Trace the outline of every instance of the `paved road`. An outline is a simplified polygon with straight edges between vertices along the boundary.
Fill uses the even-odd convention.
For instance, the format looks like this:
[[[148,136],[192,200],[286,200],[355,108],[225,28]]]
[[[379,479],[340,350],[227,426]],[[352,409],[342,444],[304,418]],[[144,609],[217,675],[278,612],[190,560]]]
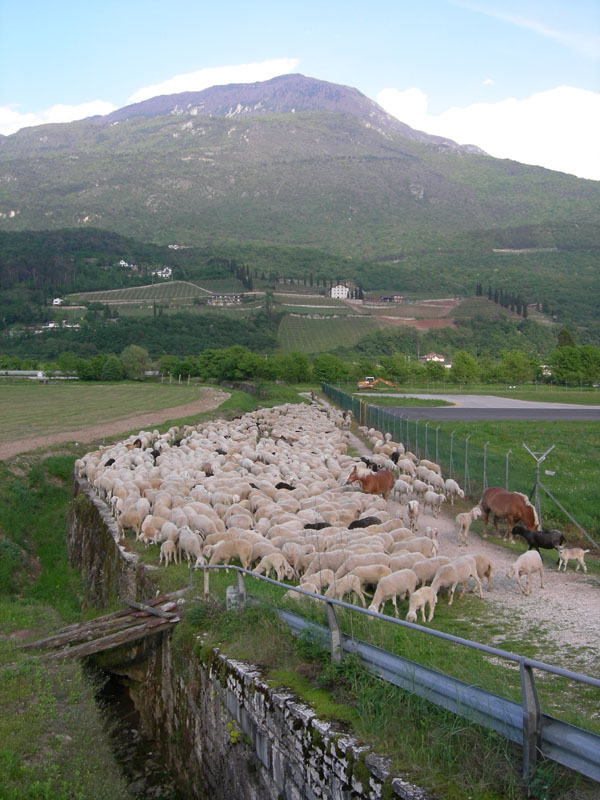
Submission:
[[[600,405],[595,406],[531,401],[526,401],[490,395],[446,395],[414,394],[413,397],[427,399],[437,399],[456,404],[452,406],[432,407],[411,406],[395,407],[387,407],[392,414],[410,419],[428,419],[440,421],[514,421],[518,420],[533,421],[600,421]]]

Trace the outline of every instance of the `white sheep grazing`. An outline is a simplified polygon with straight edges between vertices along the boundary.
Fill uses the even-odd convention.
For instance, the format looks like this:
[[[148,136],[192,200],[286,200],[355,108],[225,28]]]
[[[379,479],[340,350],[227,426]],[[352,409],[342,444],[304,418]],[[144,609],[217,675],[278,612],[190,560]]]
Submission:
[[[303,602],[312,598],[291,589],[284,594],[282,599],[287,600],[293,600]],[[311,582],[305,582],[307,583],[302,583],[296,588],[298,589],[315,594],[321,594],[318,586]]]
[[[161,544],[160,553],[159,564],[164,563],[167,567],[172,560],[176,564],[178,563],[177,550],[175,543],[171,540],[166,540]]]
[[[189,565],[192,557],[195,556],[196,560],[195,566],[199,566],[206,563],[202,553],[202,549],[200,540],[197,534],[188,527],[185,526],[180,529],[177,546],[180,554],[180,559],[185,555]]]
[[[273,569],[277,579],[280,583],[284,578],[291,579],[294,577],[294,570],[284,557],[282,553],[271,553],[264,556],[252,571],[258,575],[265,573],[267,578]]]
[[[410,597],[415,590],[417,583],[417,577],[411,569],[402,569],[380,579],[377,586],[373,600],[369,607],[370,611],[378,612],[381,605],[391,599],[394,606],[395,616],[398,617],[397,598],[403,599],[407,595]]]
[[[417,613],[420,609],[422,616],[422,621],[425,622],[425,608],[428,603],[429,607],[429,613],[427,618],[427,622],[431,622],[433,618],[435,606],[437,602],[437,596],[431,587],[424,586],[417,590],[411,595],[409,603],[409,609],[405,618],[408,622],[417,622]]]
[[[478,575],[476,561],[472,556],[464,556],[456,559],[445,565],[439,567],[432,581],[431,587],[437,595],[441,587],[450,588],[449,599],[448,605],[453,605],[454,591],[460,582],[463,586],[459,599],[463,598],[466,591],[470,576],[475,580],[479,591],[479,595],[482,600],[483,597],[482,586]]]
[[[464,492],[456,481],[450,478],[445,480],[444,486],[447,499],[450,499],[452,505],[454,505],[455,498],[458,497],[464,500]]]
[[[407,510],[409,525],[411,530],[414,533],[417,527],[417,524],[420,511],[420,506],[419,502],[415,500],[410,500],[407,505]]]
[[[328,587],[335,579],[335,576],[333,570],[325,568],[311,575],[310,582],[316,585],[322,591]]]
[[[209,565],[221,563],[228,565],[231,559],[235,557],[239,558],[241,564],[244,569],[248,569],[251,562],[252,548],[252,544],[246,540],[240,539],[231,539],[222,541],[214,545],[208,545],[204,547],[204,555],[210,558]]]
[[[529,550],[522,554],[506,573],[506,578],[511,578],[516,577],[520,589],[526,596],[530,595],[531,591],[532,574],[539,571],[541,588],[544,588],[543,577],[543,563],[540,554],[535,550]],[[526,575],[526,589],[521,584],[520,579],[521,575]]]
[[[473,521],[477,518],[482,516],[482,509],[478,504],[468,512],[464,512],[456,515],[456,520],[458,528],[458,537],[459,545],[468,546],[468,532]]]
[[[412,486],[413,490],[413,494],[419,496],[423,496],[426,492],[430,490],[430,484],[419,479],[414,479]]]
[[[413,564],[410,568],[414,571],[418,578],[420,583],[424,584],[433,579],[440,566],[450,563],[451,558],[444,556],[436,556],[432,558],[425,558]]]
[[[574,559],[578,562],[575,571],[578,571],[581,565],[585,574],[588,571],[584,561],[584,555],[590,552],[589,549],[575,548],[568,548],[563,545],[558,547],[559,561],[558,572],[564,564],[565,573],[569,559]]]
[[[429,476],[425,479],[433,488],[444,493],[445,487],[444,479],[439,475],[432,471],[430,471]]]
[[[400,502],[404,502],[407,500],[408,496],[412,494],[413,488],[411,484],[402,479],[397,479],[394,484],[392,492],[392,496],[398,496]]]
[[[359,578],[362,591],[364,591],[366,586],[371,585],[376,586],[380,579],[390,574],[393,570],[389,567],[380,564],[378,565],[362,566],[356,567],[348,574],[355,575]]]
[[[427,467],[439,475],[441,475],[441,469],[440,465],[436,463],[426,459],[421,459],[419,462],[420,467],[422,465]]]
[[[339,579],[335,579],[330,585],[325,593],[326,597],[342,600],[345,595],[349,594],[354,595],[359,598],[363,606],[366,607],[366,604],[359,577],[352,574],[348,574]]]
[[[429,490],[425,492],[423,499],[423,510],[425,510],[427,506],[431,506],[433,516],[436,518],[439,516],[441,505],[441,503],[446,501],[446,497],[442,494]]]
[[[426,561],[430,560],[421,552],[416,552],[412,553],[404,550],[403,552],[391,558],[389,566],[392,572],[395,572],[407,568],[412,569],[412,566],[422,561]]]

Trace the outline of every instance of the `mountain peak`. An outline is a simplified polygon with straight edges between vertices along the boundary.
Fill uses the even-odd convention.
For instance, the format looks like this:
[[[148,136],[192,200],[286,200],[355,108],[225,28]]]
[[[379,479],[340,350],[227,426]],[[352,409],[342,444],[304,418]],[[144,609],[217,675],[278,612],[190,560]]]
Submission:
[[[417,131],[389,114],[380,106],[355,88],[308,77],[301,74],[286,74],[265,81],[243,84],[232,84],[210,87],[201,91],[158,96],[117,110],[108,115],[97,118],[100,123],[109,124],[139,116],[150,117],[168,114],[228,117],[263,116],[269,114],[286,114],[305,112],[323,112],[349,114],[359,118],[366,127],[374,128],[384,134],[398,134],[411,140],[432,144],[458,152],[483,154],[480,149],[471,145],[461,146],[451,140]]]

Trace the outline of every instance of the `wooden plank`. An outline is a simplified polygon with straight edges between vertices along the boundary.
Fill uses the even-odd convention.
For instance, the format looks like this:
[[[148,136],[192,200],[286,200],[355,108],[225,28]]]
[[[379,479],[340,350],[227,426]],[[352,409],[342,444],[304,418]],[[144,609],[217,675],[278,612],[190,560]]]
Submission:
[[[130,627],[138,623],[138,621],[131,612],[128,612],[128,616],[124,616],[119,619],[112,618],[108,619],[103,618],[85,623],[80,624],[77,629],[72,629],[67,630],[63,629],[56,634],[46,638],[22,645],[22,649],[42,649],[58,647],[74,642],[93,639],[111,630],[117,631]]]
[[[176,615],[172,613],[166,612],[160,609],[156,608],[143,604],[133,601],[126,601],[129,606],[136,609],[161,618],[170,619]]]
[[[64,648],[59,651],[48,654],[48,658],[52,660],[61,660],[67,658],[78,658],[113,649],[161,631],[175,622],[170,620],[156,619],[150,627],[148,622],[95,640],[70,647]]]

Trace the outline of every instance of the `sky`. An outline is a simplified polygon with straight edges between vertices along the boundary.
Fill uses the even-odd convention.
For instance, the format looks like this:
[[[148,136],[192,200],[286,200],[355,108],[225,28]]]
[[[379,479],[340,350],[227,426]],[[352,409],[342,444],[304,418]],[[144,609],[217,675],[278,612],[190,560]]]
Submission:
[[[301,0],[229,0],[220,3],[213,0],[86,0],[0,0],[0,133],[8,136],[21,128],[51,122],[64,122],[110,111],[155,95],[203,89],[216,84],[253,82],[292,72],[357,88],[403,122],[418,129],[482,148],[489,154],[600,181],[600,0]]]

